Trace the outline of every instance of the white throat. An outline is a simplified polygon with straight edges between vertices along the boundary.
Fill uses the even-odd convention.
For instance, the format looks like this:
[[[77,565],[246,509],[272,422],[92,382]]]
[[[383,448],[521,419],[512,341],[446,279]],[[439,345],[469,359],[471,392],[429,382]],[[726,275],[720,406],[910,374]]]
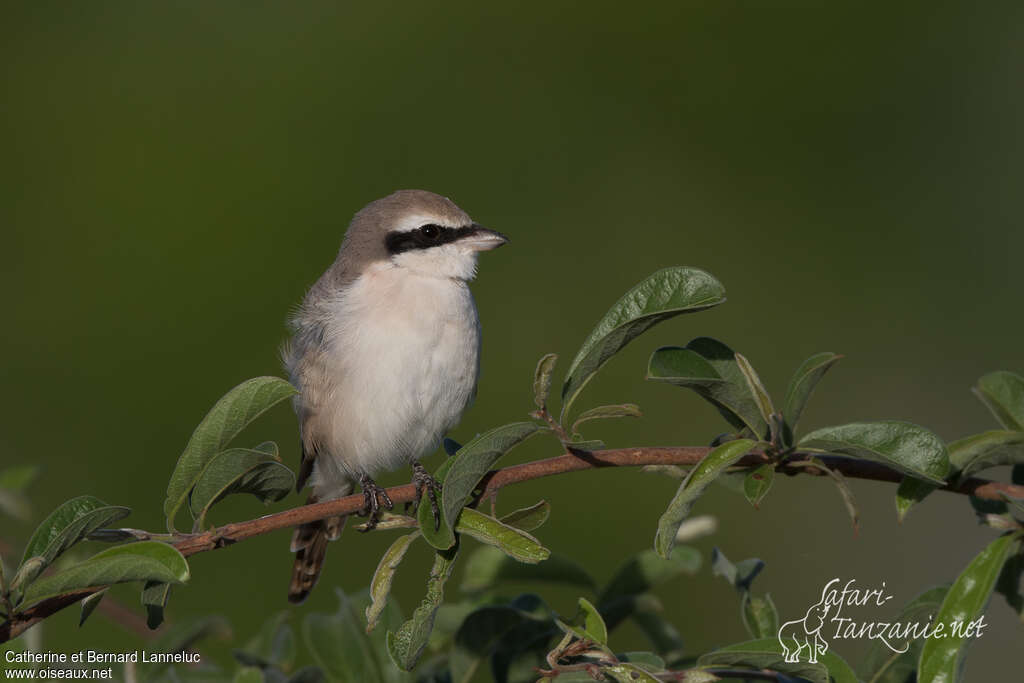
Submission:
[[[472,280],[476,273],[478,252],[466,246],[465,247],[455,242],[425,249],[412,249],[392,256],[391,263],[400,268],[408,269],[418,275],[466,281]]]

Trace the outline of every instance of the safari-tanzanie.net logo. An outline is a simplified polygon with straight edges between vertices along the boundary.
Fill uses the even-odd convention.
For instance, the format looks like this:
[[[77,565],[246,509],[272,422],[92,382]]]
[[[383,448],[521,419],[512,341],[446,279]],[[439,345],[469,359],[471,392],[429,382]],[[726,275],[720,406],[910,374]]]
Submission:
[[[905,653],[913,641],[920,639],[962,638],[966,639],[980,637],[986,626],[983,615],[971,621],[934,622],[934,613],[925,620],[905,621],[864,620],[860,614],[878,607],[883,607],[894,597],[886,593],[884,581],[880,588],[859,588],[853,578],[841,585],[841,578],[833,578],[824,587],[817,602],[810,606],[802,618],[783,623],[776,635],[786,662],[799,662],[818,663],[818,658],[829,650],[829,640],[856,640],[865,639],[878,641],[895,653]]]

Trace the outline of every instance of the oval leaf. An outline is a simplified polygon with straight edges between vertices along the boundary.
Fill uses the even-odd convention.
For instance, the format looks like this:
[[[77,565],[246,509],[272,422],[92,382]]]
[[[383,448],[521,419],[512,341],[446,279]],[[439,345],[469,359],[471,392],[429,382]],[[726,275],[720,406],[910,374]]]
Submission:
[[[23,606],[29,606],[47,598],[90,588],[131,581],[159,581],[169,583],[182,583],[189,579],[188,564],[179,551],[169,544],[153,541],[143,541],[114,547],[103,551],[77,565],[38,580],[30,585],[23,598]]]
[[[829,369],[844,356],[829,352],[823,352],[814,355],[804,361],[794,374],[787,389],[783,411],[783,416],[786,424],[791,430],[795,430],[804,409],[817,384]]]
[[[549,353],[542,357],[537,364],[533,386],[535,406],[540,409],[545,409],[551,385],[554,368],[558,358],[557,354]]]
[[[755,508],[759,506],[764,497],[771,488],[775,474],[775,465],[772,463],[767,463],[755,469],[746,475],[743,484],[744,494],[747,499]]]
[[[918,682],[923,683],[953,683],[960,680],[965,650],[971,638],[978,636],[976,620],[982,616],[1006,560],[1018,549],[1019,541],[1015,535],[1007,534],[996,539],[974,558],[949,589],[935,618],[934,625],[944,624],[944,636],[927,639],[922,648],[918,666]]]
[[[404,671],[410,671],[415,666],[427,645],[437,611],[443,600],[445,584],[450,577],[458,554],[458,545],[448,551],[438,551],[429,577],[426,596],[414,612],[412,618],[404,623],[396,632],[388,631],[386,640],[388,651],[395,665]]]
[[[86,596],[81,602],[81,610],[79,622],[79,626],[81,627],[98,606],[106,594],[108,589],[104,589]]]
[[[896,505],[898,518],[898,522],[902,522],[912,507],[920,502],[932,492],[939,487],[935,484],[912,477],[905,476],[901,481],[896,494]]]
[[[655,587],[684,574],[693,574],[700,568],[702,560],[700,552],[689,546],[675,547],[667,561],[652,550],[643,550],[629,559],[617,570],[600,595],[598,603],[603,608],[605,604],[619,598],[647,593]]]
[[[164,609],[166,606],[169,596],[171,584],[157,581],[147,581],[143,589],[141,597],[141,601],[146,609],[147,615],[147,625],[151,630],[155,630],[163,623]]]
[[[391,588],[395,572],[397,568],[404,558],[413,541],[419,536],[419,532],[414,532],[396,539],[384,553],[372,578],[370,586],[371,604],[366,608],[367,632],[371,631],[377,626],[378,620],[385,607]]]
[[[655,351],[648,363],[647,379],[664,382],[690,389],[712,404],[726,420],[737,430],[747,429],[753,435],[759,438],[766,434],[767,424],[762,416],[762,411],[737,361],[735,352],[722,342],[711,338],[703,337],[692,340],[686,347],[663,347]]]
[[[882,421],[850,424],[819,429],[805,436],[799,443],[800,448],[818,449],[827,452],[875,461],[887,465],[904,473],[942,485],[950,467],[945,445],[934,433],[915,424],[897,421]]]
[[[547,428],[533,422],[520,422],[506,425],[491,430],[477,437],[461,448],[455,456],[450,459],[451,465],[444,479],[441,502],[443,520],[449,528],[453,527],[456,519],[481,479],[491,468],[497,460],[509,450],[537,432]],[[454,544],[454,537],[440,539],[442,545],[447,544],[444,549]],[[430,534],[425,534],[425,538],[434,546],[435,541]],[[421,516],[421,529],[424,520]]]
[[[550,555],[550,551],[541,545],[538,540],[526,532],[470,508],[464,508],[457,521],[456,531],[472,537],[481,542],[495,547],[519,562],[534,564],[547,559]]]
[[[452,683],[468,683],[484,661],[494,653],[495,649],[508,642],[518,627],[529,626],[538,622],[531,615],[510,606],[502,605],[488,605],[475,610],[465,617],[454,636],[454,641],[449,660],[451,679]]]
[[[516,510],[500,518],[502,523],[528,532],[540,527],[546,522],[550,514],[551,509],[550,504],[543,500],[530,507]]]
[[[757,406],[763,421],[767,424],[771,422],[771,417],[775,412],[772,401],[759,376],[747,358],[741,354],[735,352],[734,356],[738,367]]]
[[[753,447],[754,441],[747,439],[740,439],[723,444],[709,452],[691,471],[682,483],[666,511],[659,520],[655,543],[655,549],[662,558],[668,558],[675,543],[676,534],[680,525],[689,514],[693,504],[711,482],[728,467],[737,461]]]
[[[995,466],[1024,464],[1024,432],[996,430],[974,435],[950,443],[948,447],[949,457],[953,469],[962,479],[977,472]]]
[[[741,614],[744,625],[753,638],[771,638],[778,633],[779,627],[777,610],[769,594],[762,597],[753,596],[748,590],[741,595]]]
[[[612,306],[586,339],[570,366],[563,385],[561,415],[565,417],[582,389],[605,363],[632,340],[657,323],[680,314],[701,311],[725,302],[725,289],[713,276],[701,270],[687,267],[674,267],[658,271],[635,286]]]
[[[917,663],[924,638],[912,641],[892,642],[892,646],[898,649],[906,648],[905,652],[897,652],[883,642],[872,640],[867,653],[858,664],[858,670],[862,679],[871,683],[905,683],[909,680],[913,680]],[[946,585],[929,589],[913,598],[891,622],[903,624],[928,621],[932,619],[940,607],[950,586]]]
[[[189,497],[189,506],[197,527],[201,528],[210,509],[227,495],[238,493],[248,493],[258,498],[265,504],[283,499],[295,487],[295,477],[291,470],[277,460],[275,445],[272,452],[269,448],[259,449],[231,448],[215,455],[202,470]]]
[[[23,561],[31,557],[43,557],[44,568],[49,565],[66,550],[83,539],[95,530],[108,525],[131,514],[128,507],[112,506],[92,496],[81,496],[67,501],[52,512],[35,530],[24,551]]]
[[[428,544],[437,549],[446,549],[452,547],[455,543],[454,530],[442,513],[436,522],[429,500],[423,501],[422,500],[416,511],[419,528],[421,533]],[[442,462],[433,475],[436,481],[443,485],[451,468],[455,462],[454,455]]]
[[[977,384],[972,390],[989,409],[1004,428],[1008,430],[1024,431],[1024,377],[1008,371],[998,371],[986,375],[980,378]]]
[[[638,405],[632,404],[618,404],[601,406],[587,410],[580,414],[574,422],[571,429],[572,432],[577,432],[580,424],[589,420],[628,417],[634,417],[638,418],[643,416]]]
[[[594,605],[584,598],[580,597],[578,601],[579,606],[584,615],[584,622],[583,626],[585,634],[592,640],[603,645],[607,645],[608,633],[605,623],[597,609]]]
[[[246,381],[232,389],[218,401],[196,428],[177,463],[168,485],[164,509],[168,530],[174,532],[174,518],[186,501],[189,492],[195,484],[203,469],[214,456],[224,450],[241,431],[269,409],[297,393],[295,388],[285,380],[275,377],[258,377]]]

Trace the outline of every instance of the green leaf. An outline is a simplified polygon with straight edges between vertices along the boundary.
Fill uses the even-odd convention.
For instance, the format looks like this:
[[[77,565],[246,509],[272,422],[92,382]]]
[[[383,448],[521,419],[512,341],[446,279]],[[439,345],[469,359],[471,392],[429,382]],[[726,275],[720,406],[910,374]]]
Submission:
[[[491,430],[475,438],[463,447],[450,461],[451,465],[443,481],[442,500],[442,516],[449,529],[453,527],[460,512],[483,477],[500,457],[513,447],[544,428],[533,422],[520,422],[506,425]],[[447,549],[455,543],[454,535],[425,534],[425,538],[437,549]],[[423,518],[421,517],[421,528],[423,528]]]
[[[81,612],[79,622],[79,626],[81,627],[98,606],[106,594],[108,589],[104,589],[89,595],[82,599],[81,604]]]
[[[995,590],[1003,596],[1008,604],[1018,615],[1020,619],[1024,622],[1024,596],[1021,592],[1021,579],[1024,574],[1024,554],[1018,552],[1007,559],[996,584]]]
[[[427,586],[427,593],[424,599],[414,612],[412,618],[406,622],[395,632],[387,631],[387,647],[393,662],[403,671],[411,671],[418,661],[427,645],[437,611],[443,600],[445,584],[450,577],[458,554],[458,544],[449,551],[437,551]]]
[[[385,607],[391,588],[395,572],[397,568],[404,558],[413,541],[420,535],[418,531],[397,538],[384,553],[371,580],[370,591],[372,602],[366,609],[367,631],[371,631],[377,626],[378,620]]]
[[[146,609],[147,615],[147,626],[153,631],[162,624],[164,619],[164,612],[169,596],[171,585],[170,583],[154,581],[147,581],[143,589],[141,597],[141,601]]]
[[[743,457],[754,445],[754,441],[747,439],[741,439],[723,444],[711,451],[692,469],[687,477],[682,483],[666,511],[659,520],[658,529],[655,541],[655,547],[661,557],[668,558],[675,543],[675,536],[681,524],[688,516],[694,502],[720,473]]]
[[[538,623],[532,616],[514,607],[503,605],[483,606],[470,613],[463,621],[455,634],[449,662],[452,683],[468,683],[486,658],[490,657],[503,642],[508,642],[517,628]]]
[[[694,574],[700,567],[702,559],[699,551],[689,546],[677,546],[666,560],[652,550],[641,551],[626,561],[616,572],[601,593],[597,603],[602,606],[616,598],[646,593],[659,585],[685,574]]]
[[[274,406],[297,393],[294,387],[285,380],[275,377],[258,377],[246,381],[232,389],[217,402],[194,431],[184,451],[179,459],[169,482],[164,507],[168,530],[174,532],[174,520],[207,463],[218,453],[224,450],[237,435],[257,418]]]
[[[529,582],[536,581],[566,584],[595,590],[595,583],[586,570],[569,558],[555,553],[539,564],[525,564],[512,558],[497,548],[490,546],[475,549],[467,561],[460,590],[469,593],[482,591],[502,582]]]
[[[550,555],[550,551],[541,545],[538,540],[526,532],[470,508],[463,508],[456,524],[456,531],[467,535],[481,542],[499,549],[510,557],[520,562],[535,564],[546,560]]]
[[[416,510],[418,525],[422,535],[429,545],[437,549],[444,549],[450,547],[455,541],[454,531],[442,513],[436,522],[428,499],[424,504],[419,505]],[[436,470],[433,475],[436,481],[443,485],[450,471],[456,460],[454,455],[445,460]],[[438,498],[439,508],[443,502],[443,498]]]
[[[984,627],[983,615],[999,576],[1007,559],[1019,549],[1019,541],[1016,535],[1008,534],[995,539],[978,555],[974,558],[949,589],[934,620],[934,625],[944,624],[944,636],[927,639],[922,649],[918,665],[918,683],[952,683],[961,679],[966,648],[972,638],[980,634],[980,629]]]
[[[253,449],[233,448],[220,452],[211,458],[197,478],[189,499],[190,512],[196,521],[196,530],[201,529],[211,508],[226,496],[237,493],[249,493],[265,504],[278,501],[285,497],[295,486],[295,475],[278,460],[276,443],[268,442]]]
[[[901,421],[881,421],[877,422],[854,423],[820,429],[805,436],[799,443],[800,448],[812,449],[879,462],[909,475],[943,485],[950,466],[945,445],[934,433],[920,426]]]
[[[906,652],[897,652],[879,640],[872,640],[867,654],[858,665],[858,671],[862,680],[872,683],[904,683],[915,678],[917,662],[924,639],[919,639],[906,644]],[[931,619],[937,612],[950,586],[941,586],[929,589],[912,599],[891,622],[902,624],[925,622]],[[891,642],[892,648],[901,649],[905,646],[903,642]]]
[[[754,398],[762,419],[767,425],[771,420],[771,416],[776,412],[770,397],[758,375],[750,362],[741,354],[737,352],[733,356],[751,394]]]
[[[38,556],[26,559],[21,565],[13,577],[11,581],[9,589],[11,596],[11,602],[16,605],[20,603],[26,588],[42,573],[46,566],[45,559]]]
[[[532,506],[516,510],[500,518],[500,521],[505,524],[528,532],[536,529],[543,525],[547,520],[550,514],[551,506],[544,499]]]
[[[580,414],[574,422],[571,429],[572,432],[578,432],[579,425],[587,421],[599,419],[605,419],[625,417],[633,417],[638,418],[643,416],[638,405],[632,404],[618,404],[614,405],[605,405],[589,409]]]
[[[547,400],[550,390],[554,368],[558,358],[557,354],[550,353],[543,356],[539,361],[536,367],[533,388],[535,405],[542,410],[546,408]]]
[[[829,683],[831,676],[832,683],[859,683],[856,675],[846,662],[832,652],[817,655],[820,663],[814,664],[803,662],[786,663],[777,638],[766,638],[739,643],[721,648],[698,658],[698,665],[703,666],[741,666],[756,669],[765,669],[806,679],[814,683]]]
[[[1016,431],[993,430],[970,436],[950,443],[948,447],[949,457],[952,469],[962,479],[982,470],[997,466],[1024,464],[1024,432]]]
[[[43,568],[48,566],[65,551],[83,539],[93,531],[129,515],[131,510],[125,507],[112,506],[92,496],[81,496],[67,501],[58,507],[37,527],[26,546],[23,556],[23,562],[32,557],[43,557]]]
[[[741,615],[744,625],[753,638],[758,639],[775,637],[778,632],[779,626],[777,610],[769,594],[766,594],[762,597],[754,596],[748,591],[741,596]]]
[[[767,433],[767,425],[760,407],[737,361],[735,352],[722,342],[707,337],[693,339],[686,347],[662,347],[655,351],[648,363],[647,379],[663,382],[690,389],[712,404],[729,424],[738,430],[749,430],[750,434],[760,438]]]
[[[935,484],[928,482],[909,476],[905,476],[901,481],[896,494],[896,506],[898,518],[898,522],[902,522],[912,507],[920,502],[932,492],[939,487]]]
[[[1024,431],[1024,377],[1008,371],[998,371],[982,376],[972,390],[989,409],[1004,428],[1008,430]]]
[[[657,271],[634,287],[612,306],[586,339],[569,368],[562,389],[562,417],[567,416],[573,403],[583,388],[604,364],[631,341],[657,323],[680,314],[700,311],[725,302],[725,288],[711,275],[701,270],[685,267],[675,267]]]
[[[783,411],[784,422],[794,432],[805,407],[817,384],[831,367],[844,356],[829,352],[823,352],[814,355],[804,361],[794,374],[787,389]]]
[[[47,598],[91,588],[131,581],[161,581],[169,583],[182,583],[189,579],[189,569],[185,559],[178,550],[167,544],[154,541],[143,541],[107,549],[72,567],[37,580],[31,584],[25,593],[22,604],[26,607]]]
[[[583,628],[586,636],[590,639],[603,645],[607,645],[608,635],[608,630],[603,619],[595,606],[583,597],[578,598],[578,604],[583,613]]]
[[[761,502],[770,489],[774,479],[775,471],[775,467],[774,463],[767,463],[758,467],[747,474],[744,480],[743,485],[744,494],[747,499],[755,508],[759,507]]]
[[[343,592],[338,590],[340,605],[336,613],[328,615],[314,613],[307,615],[302,624],[303,637],[316,663],[324,672],[329,680],[344,683],[382,683],[381,665],[375,656],[369,639],[357,616],[357,609]]]

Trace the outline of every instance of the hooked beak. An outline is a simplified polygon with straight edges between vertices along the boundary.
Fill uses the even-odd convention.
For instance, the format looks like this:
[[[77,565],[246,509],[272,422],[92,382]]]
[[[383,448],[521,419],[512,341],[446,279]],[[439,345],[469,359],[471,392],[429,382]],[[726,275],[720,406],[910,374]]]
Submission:
[[[483,251],[492,250],[508,242],[508,238],[500,233],[483,227],[475,223],[471,225],[471,231],[459,240],[464,245],[473,251]]]

